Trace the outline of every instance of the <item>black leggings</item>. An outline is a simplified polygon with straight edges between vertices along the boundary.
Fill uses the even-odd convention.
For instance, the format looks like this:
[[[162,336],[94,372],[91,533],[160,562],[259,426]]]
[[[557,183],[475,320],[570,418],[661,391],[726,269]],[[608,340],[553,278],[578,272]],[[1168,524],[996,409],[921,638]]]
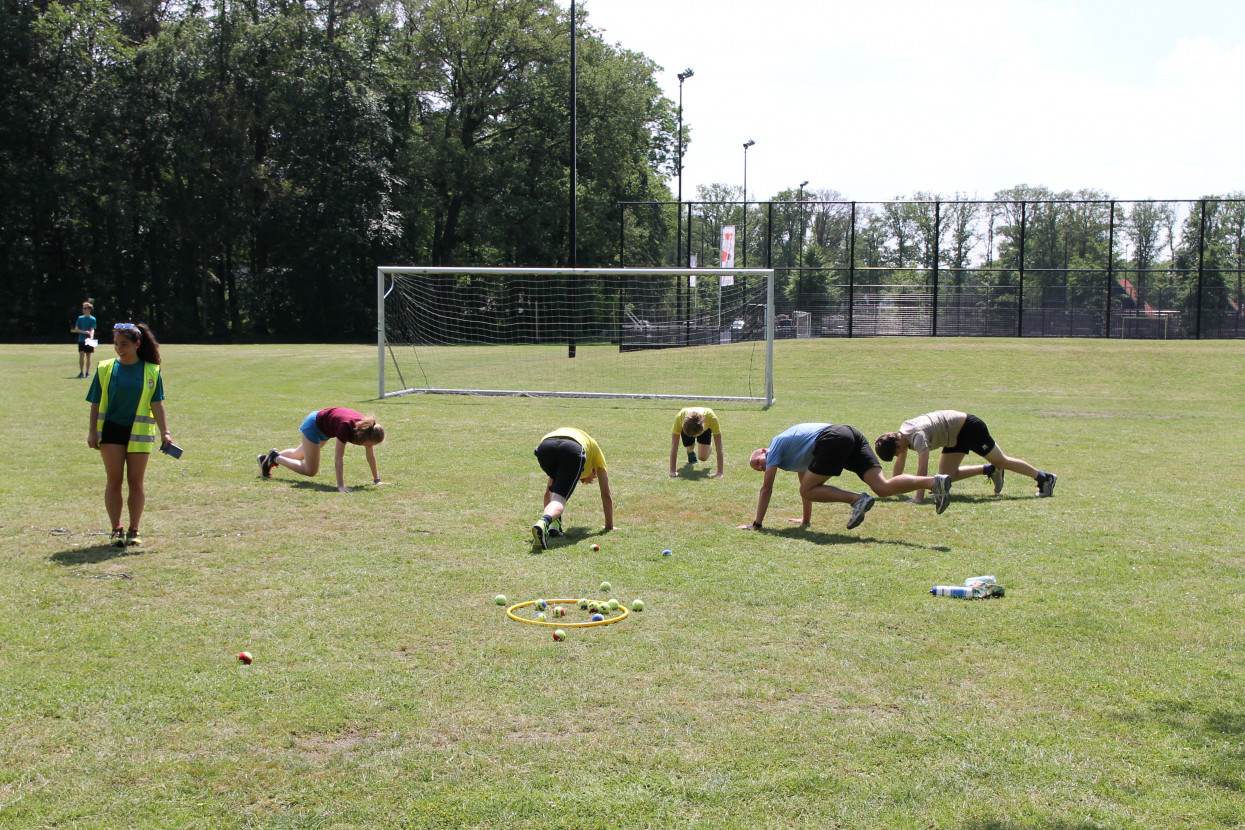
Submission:
[[[561,497],[564,501],[570,498],[581,478],[586,461],[586,450],[576,441],[568,437],[551,437],[543,440],[534,452],[541,469],[551,478],[550,492]]]

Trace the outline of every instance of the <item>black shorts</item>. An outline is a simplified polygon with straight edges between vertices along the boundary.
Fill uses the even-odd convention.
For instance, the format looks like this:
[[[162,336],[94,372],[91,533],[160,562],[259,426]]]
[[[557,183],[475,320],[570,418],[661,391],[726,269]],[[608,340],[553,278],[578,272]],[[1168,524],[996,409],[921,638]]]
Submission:
[[[984,457],[997,446],[985,423],[974,415],[968,414],[964,423],[957,437],[955,446],[944,448],[942,453],[953,453],[966,454],[974,452]]]
[[[711,444],[712,436],[712,430],[707,428],[700,435],[695,437],[691,436],[686,433],[681,433],[682,446],[690,448],[693,444],[698,443],[706,446]]]
[[[549,491],[567,501],[580,481],[586,461],[586,450],[578,442],[568,437],[551,437],[543,440],[534,451],[541,468],[551,480]]]
[[[78,345],[78,352],[83,353],[90,354],[94,352],[95,348],[96,347],[90,346],[85,343],[80,342]]]
[[[842,425],[831,425],[822,430],[818,435],[814,447],[813,459],[807,470],[813,474],[834,477],[840,475],[845,468],[861,477],[870,469],[881,466],[874,451],[863,434],[854,427]]]
[[[99,434],[99,443],[102,444],[128,445],[132,429],[132,425],[124,425],[109,421],[105,421],[102,430]]]

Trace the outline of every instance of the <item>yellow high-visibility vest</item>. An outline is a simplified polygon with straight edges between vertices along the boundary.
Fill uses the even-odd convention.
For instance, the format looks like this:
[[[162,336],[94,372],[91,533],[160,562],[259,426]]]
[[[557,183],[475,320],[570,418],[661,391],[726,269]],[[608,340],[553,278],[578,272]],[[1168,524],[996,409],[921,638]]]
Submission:
[[[159,364],[145,362],[143,387],[127,446],[127,452],[136,453],[149,453],[154,449],[157,437],[156,424],[151,408],[151,402],[160,374]],[[108,403],[110,381],[116,358],[97,363],[97,370],[101,391],[97,431],[103,432]]]

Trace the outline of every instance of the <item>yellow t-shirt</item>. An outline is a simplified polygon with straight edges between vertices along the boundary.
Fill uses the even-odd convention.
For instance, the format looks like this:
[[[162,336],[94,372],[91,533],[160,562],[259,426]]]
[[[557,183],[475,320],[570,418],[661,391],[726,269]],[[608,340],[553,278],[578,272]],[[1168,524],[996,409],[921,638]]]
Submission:
[[[554,437],[563,437],[572,439],[585,448],[586,455],[584,468],[581,478],[585,478],[600,470],[606,470],[605,460],[599,445],[587,433],[575,428],[565,427],[557,429],[546,435],[542,440]]]
[[[674,422],[672,433],[676,435],[681,435],[684,421],[689,414],[693,412],[699,412],[703,414],[705,424],[707,429],[712,431],[712,433],[721,436],[720,424],[713,410],[705,407],[688,407],[679,411]]]

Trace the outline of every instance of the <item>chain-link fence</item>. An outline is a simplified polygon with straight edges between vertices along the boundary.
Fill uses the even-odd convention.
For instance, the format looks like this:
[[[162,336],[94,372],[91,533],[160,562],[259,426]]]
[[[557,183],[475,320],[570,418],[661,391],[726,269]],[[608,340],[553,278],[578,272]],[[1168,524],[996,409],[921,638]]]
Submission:
[[[779,331],[797,337],[908,335],[917,336],[1023,336],[1165,338],[1237,338],[1245,336],[1245,199],[1207,199],[1191,201],[967,201],[829,202],[809,199],[787,202],[622,203],[618,263],[628,266],[712,266],[721,263],[722,228],[735,227],[735,265],[775,268]],[[636,211],[660,212],[668,239],[631,239],[628,218]]]

